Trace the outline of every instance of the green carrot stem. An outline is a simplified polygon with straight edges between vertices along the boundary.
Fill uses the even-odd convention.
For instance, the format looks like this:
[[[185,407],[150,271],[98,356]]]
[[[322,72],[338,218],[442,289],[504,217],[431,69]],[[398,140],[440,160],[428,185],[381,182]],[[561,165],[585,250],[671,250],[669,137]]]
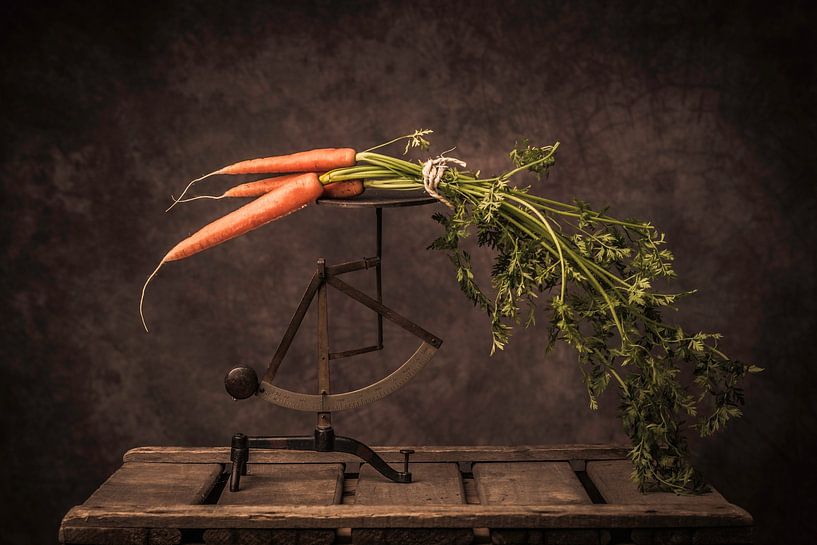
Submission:
[[[628,283],[599,265],[591,261],[585,263],[598,273],[605,277],[605,281],[611,288],[616,286],[613,283],[614,281],[628,288],[632,287]],[[518,214],[522,214],[528,222],[536,228],[542,228],[537,219],[528,213],[516,207],[508,208]],[[458,190],[469,193],[473,195],[478,195],[482,196],[482,192],[477,188],[468,187],[470,188],[457,187]],[[528,231],[529,236],[534,239],[538,239],[541,237]],[[569,244],[568,240],[560,236],[563,240],[563,244]],[[547,248],[556,256],[556,250],[552,248]],[[547,235],[550,233],[544,232],[543,235]],[[501,209],[507,209],[503,205]]]
[[[347,180],[378,178],[387,178],[393,175],[393,172],[386,169],[371,169],[346,172],[338,173],[327,177],[326,183],[330,183]]]
[[[547,162],[551,161],[555,152],[559,146],[559,142],[556,142],[549,151],[547,155],[537,160],[522,165],[508,172],[493,177],[481,179],[481,181],[494,182],[501,181],[505,181],[522,171],[529,170],[534,167]],[[474,181],[476,178],[463,174],[460,177]]]
[[[413,132],[413,133],[401,136],[384,143],[365,150],[365,152],[371,152],[377,149],[388,146],[399,141],[407,139],[413,140],[406,147],[406,153],[410,147],[418,145],[429,144],[421,137],[433,133],[433,131],[427,129],[425,130],[421,129]]]
[[[552,239],[557,250],[560,264],[562,281],[561,279],[560,301],[564,302],[565,291],[567,280],[566,267],[562,250],[562,245],[546,218],[534,207],[525,201],[513,195],[508,195],[509,198],[530,209],[539,219],[545,227]]]
[[[563,248],[571,257],[573,262],[583,270],[588,279],[596,290],[604,299],[609,309],[611,316],[622,339],[622,344],[627,337],[614,306],[607,292],[592,273],[588,269],[583,258],[574,252],[568,245]],[[532,238],[536,239],[535,235],[532,235]],[[517,208],[518,211],[524,212]],[[533,218],[528,215],[531,220]]]
[[[585,260],[574,252],[568,247],[563,248],[571,257],[574,263],[582,269],[590,282],[596,290],[604,299],[609,309],[611,316],[622,339],[622,343],[627,337],[625,331],[612,302],[607,292],[601,285],[594,275],[590,272],[584,262]],[[536,225],[537,223],[534,217],[517,207],[512,207],[515,211],[524,215],[526,219]],[[524,229],[531,238],[542,241],[532,232]],[[545,248],[552,253],[556,253],[550,248]],[[562,287],[564,287],[565,278],[563,276]],[[562,255],[560,251],[558,255]]]
[[[374,180],[368,180],[364,181],[364,186],[368,188],[377,189],[400,190],[411,190],[416,191],[422,189],[422,185],[419,185],[405,178],[401,183],[399,179],[391,180],[380,180],[376,179]]]
[[[400,170],[418,175],[422,175],[422,169],[419,165],[400,159],[376,153],[366,152],[361,152],[356,155],[356,160],[379,166],[383,166],[391,169]]]

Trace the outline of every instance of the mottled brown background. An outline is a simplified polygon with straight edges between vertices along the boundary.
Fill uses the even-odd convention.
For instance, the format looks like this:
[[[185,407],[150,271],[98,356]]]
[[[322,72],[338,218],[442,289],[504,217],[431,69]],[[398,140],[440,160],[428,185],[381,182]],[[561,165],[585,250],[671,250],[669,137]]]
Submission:
[[[192,177],[238,159],[321,146],[367,147],[417,127],[434,127],[435,153],[457,144],[456,154],[487,173],[507,167],[505,152],[520,135],[541,143],[562,141],[557,169],[538,191],[560,199],[581,197],[621,215],[649,218],[668,232],[679,272],[678,289],[699,289],[676,316],[687,328],[723,331],[727,352],[769,369],[747,386],[746,417],[714,440],[694,443],[697,463],[724,495],[756,515],[760,543],[812,541],[814,534],[813,464],[807,456],[814,444],[815,233],[814,10],[794,5],[697,3],[439,3],[419,0],[399,7],[373,3],[272,5],[261,2],[210,3],[13,3],[2,8],[2,232],[3,236],[2,407],[4,482],[0,542],[54,543],[59,519],[117,467],[124,451],[138,445],[224,445],[231,433],[302,433],[311,427],[313,416],[297,414],[255,400],[234,404],[222,390],[222,373],[237,361],[264,367],[302,291],[316,256],[335,260],[373,253],[372,213],[311,208],[162,272],[149,290],[146,311],[153,331],[145,335],[136,313],[140,285],[169,246],[235,203],[201,201],[163,214],[170,195]],[[591,415],[570,350],[544,355],[543,329],[519,333],[506,352],[489,359],[487,322],[458,293],[446,258],[423,250],[438,231],[428,216],[439,206],[385,212],[385,290],[387,303],[446,339],[435,362],[405,389],[371,408],[335,416],[340,432],[377,444],[513,444],[620,441],[615,394]],[[340,363],[336,376],[343,385],[363,384],[407,356],[414,343],[388,328],[386,354]],[[370,316],[334,297],[333,340],[340,349],[372,338]],[[292,387],[314,384],[313,341],[306,335],[293,350],[284,377]],[[223,180],[211,180],[200,191],[223,189]]]

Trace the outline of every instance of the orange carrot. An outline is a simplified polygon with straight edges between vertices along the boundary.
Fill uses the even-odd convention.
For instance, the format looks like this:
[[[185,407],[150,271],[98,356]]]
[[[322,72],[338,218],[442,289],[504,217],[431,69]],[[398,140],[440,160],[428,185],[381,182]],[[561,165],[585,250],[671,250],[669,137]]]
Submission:
[[[362,180],[347,180],[328,184],[324,186],[322,198],[338,199],[342,199],[354,197],[363,193],[365,189]]]
[[[285,183],[298,178],[301,174],[287,175],[263,179],[238,185],[231,188],[226,191],[222,196],[229,197],[254,197],[263,195]]]
[[[213,198],[234,197],[255,197],[263,195],[276,188],[300,177],[302,174],[295,174],[263,179],[238,185],[229,189],[219,197]],[[322,198],[333,198],[337,199],[354,197],[363,193],[364,187],[362,181],[358,180],[350,180],[344,181],[336,182],[323,186]],[[194,197],[190,200],[202,197]]]
[[[140,302],[140,314],[145,329],[147,329],[142,310],[146,287],[164,263],[188,257],[276,220],[305,206],[321,196],[324,189],[315,173],[305,173],[279,186],[253,201],[207,225],[172,248],[163,258],[143,286]]]
[[[263,179],[234,186],[218,196],[202,195],[179,200],[183,203],[201,199],[212,199],[216,200],[229,197],[258,197],[298,177],[302,174],[292,174]],[[335,182],[324,186],[323,198],[333,198],[337,199],[350,198],[361,194],[365,190],[361,180],[348,180],[347,181]],[[320,172],[315,174],[320,176]]]
[[[354,166],[356,161],[356,153],[354,149],[348,148],[321,148],[287,155],[268,157],[243,161],[229,165],[191,181],[180,195],[167,210],[173,208],[184,196],[193,184],[210,176],[221,174],[233,175],[238,174],[316,172],[321,172],[343,167]]]
[[[313,172],[321,172],[343,167],[354,166],[356,153],[354,149],[348,148],[324,148],[295,153],[289,155],[269,157],[242,161],[219,169],[215,174],[247,174],[270,173]]]

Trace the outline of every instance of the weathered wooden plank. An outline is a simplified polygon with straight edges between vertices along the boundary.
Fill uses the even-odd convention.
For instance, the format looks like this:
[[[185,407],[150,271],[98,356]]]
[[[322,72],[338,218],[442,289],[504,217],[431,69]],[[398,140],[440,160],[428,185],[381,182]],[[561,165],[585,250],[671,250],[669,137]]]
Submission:
[[[127,462],[118,470],[90,496],[84,505],[106,508],[115,506],[152,507],[199,504],[206,498],[221,474],[222,468],[221,464],[156,464],[136,462]],[[175,527],[153,528],[115,528],[95,527],[81,528],[61,527],[60,540],[64,543],[80,543],[88,545],[176,545],[181,542],[181,532]]]
[[[166,505],[189,504],[201,503],[208,495],[221,473],[223,467],[218,464],[157,464],[137,462],[127,462],[93,493],[85,503],[86,506],[109,506],[113,505],[132,506],[146,506],[157,507]]]
[[[728,505],[727,501],[715,490],[703,495],[677,495],[672,493],[660,492],[641,493],[630,477],[633,467],[629,460],[612,460],[610,461],[593,461],[587,463],[587,473],[606,502],[610,504],[654,504],[698,506],[702,508],[714,505]]]
[[[563,505],[592,503],[580,482],[567,462],[514,462],[510,463],[481,463],[473,465],[473,470],[481,505],[539,505],[556,504]]]
[[[460,505],[465,503],[463,486],[458,466],[452,463],[412,463],[410,468],[412,473],[412,482],[407,484],[391,482],[368,465],[361,466],[355,500],[356,505],[372,505],[376,506],[387,505]]]
[[[248,465],[247,475],[241,477],[241,489],[237,492],[224,491],[218,501],[218,505],[331,505],[340,503],[343,490],[343,464],[262,464],[254,463]],[[212,545],[330,545],[335,541],[335,531],[330,529],[277,529],[223,528],[206,530],[204,534],[205,544]]]
[[[469,447],[455,446],[390,446],[372,447],[388,462],[397,463],[403,460],[401,449],[410,448],[416,451],[412,456],[412,462],[464,462],[582,460],[625,459],[629,448],[619,445],[579,445],[542,446],[519,446],[509,447],[501,446]],[[123,458],[127,463],[131,461],[169,463],[230,463],[230,447],[140,447],[128,451]],[[360,458],[344,453],[323,453],[308,451],[270,450],[259,449],[252,451],[252,461],[258,463],[328,463],[359,462]]]
[[[634,504],[547,505],[535,506],[463,505],[395,506],[336,505],[328,506],[255,506],[205,505],[154,507],[123,506],[119,507],[79,506],[70,510],[64,519],[64,528],[89,526],[133,528],[326,528],[349,527],[357,528],[414,527],[435,528],[439,527],[546,528],[644,528],[746,526],[752,523],[751,516],[741,508],[728,504],[690,505]]]
[[[143,528],[67,527],[63,526],[59,532],[59,542],[65,544],[102,545],[148,545],[148,530]]]
[[[59,534],[59,542],[66,544],[97,545],[179,545],[181,541],[181,531],[174,528],[160,528],[156,529],[138,528],[115,528],[93,527],[81,527],[79,528],[61,528]]]
[[[377,506],[390,505],[403,506],[452,505],[465,505],[465,495],[459,466],[455,463],[412,463],[410,468],[412,473],[412,483],[395,483],[385,478],[369,465],[361,466],[355,500],[356,505],[364,506],[368,505]],[[397,543],[408,545],[467,545],[473,541],[473,531],[469,528],[352,528],[352,541],[357,545],[383,545]]]
[[[590,504],[591,501],[568,462],[513,462],[509,463],[482,463],[473,465],[473,471],[480,503],[484,505],[497,505]],[[541,530],[518,528],[520,529],[494,528],[491,532],[492,543],[529,545],[549,543],[591,545],[599,545],[598,531],[581,529],[569,530],[560,530],[558,534],[549,535]]]
[[[332,545],[335,541],[335,530],[283,530],[277,529],[273,530],[263,529],[209,529],[204,532],[205,545]]]
[[[222,493],[218,501],[218,505],[330,505],[340,503],[343,490],[343,464],[248,464],[248,474],[241,477],[239,492],[230,492],[228,488]]]

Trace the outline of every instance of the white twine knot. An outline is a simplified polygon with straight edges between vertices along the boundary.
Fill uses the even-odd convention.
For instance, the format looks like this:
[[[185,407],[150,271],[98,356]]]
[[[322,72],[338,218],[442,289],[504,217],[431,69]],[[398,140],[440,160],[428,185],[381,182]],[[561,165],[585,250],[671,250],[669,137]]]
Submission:
[[[448,164],[451,163],[463,167],[467,166],[465,162],[455,158],[442,156],[427,160],[424,164],[422,170],[424,188],[428,194],[437,199],[451,209],[454,209],[453,204],[437,191],[438,185],[442,179],[444,172],[450,168]]]

